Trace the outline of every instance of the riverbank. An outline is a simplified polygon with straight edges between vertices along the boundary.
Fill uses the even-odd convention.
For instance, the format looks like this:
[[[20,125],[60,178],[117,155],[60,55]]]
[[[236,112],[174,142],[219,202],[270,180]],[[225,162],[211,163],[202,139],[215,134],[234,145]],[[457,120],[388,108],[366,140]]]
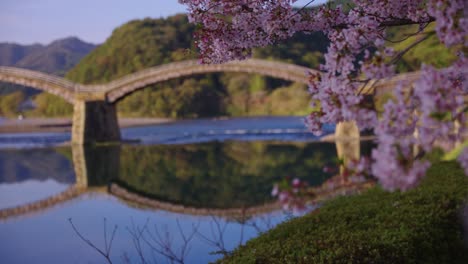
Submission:
[[[43,132],[67,132],[71,131],[72,123],[71,118],[28,118],[23,120],[15,119],[4,119],[0,120],[0,133],[20,133]],[[133,127],[151,125],[165,123],[173,121],[172,119],[164,118],[119,118],[119,124],[121,128],[128,127]]]
[[[360,195],[336,198],[313,213],[284,223],[256,238],[234,251],[231,255],[218,263],[465,263],[468,255],[467,241],[463,240],[463,226],[467,212],[462,209],[468,194],[468,179],[461,168],[454,162],[442,162],[432,166],[422,184],[415,189],[405,192],[388,192],[376,187]]]

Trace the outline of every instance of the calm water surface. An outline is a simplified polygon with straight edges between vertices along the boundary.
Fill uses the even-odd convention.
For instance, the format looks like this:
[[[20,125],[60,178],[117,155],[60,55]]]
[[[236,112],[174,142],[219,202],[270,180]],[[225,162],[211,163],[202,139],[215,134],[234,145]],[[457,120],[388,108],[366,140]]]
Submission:
[[[317,139],[306,131],[300,119],[295,117],[277,118],[247,118],[224,120],[201,120],[183,121],[155,126],[123,129],[124,138],[141,140],[140,144],[102,147],[57,147],[70,139],[68,133],[0,134],[0,254],[2,263],[104,263],[105,259],[83,242],[75,233],[68,219],[71,219],[79,232],[101,249],[105,248],[105,236],[109,239],[112,229],[117,226],[110,255],[114,263],[141,263],[134,237],[141,230],[143,235],[138,240],[142,245],[141,253],[147,260],[170,264],[170,254],[189,263],[207,263],[221,257],[220,250],[230,250],[291,217],[291,213],[281,210],[270,195],[273,184],[286,176],[297,177],[318,186],[332,176],[323,172],[323,167],[332,163],[336,156],[335,144],[313,142]],[[331,134],[335,127],[330,126],[325,129]]]

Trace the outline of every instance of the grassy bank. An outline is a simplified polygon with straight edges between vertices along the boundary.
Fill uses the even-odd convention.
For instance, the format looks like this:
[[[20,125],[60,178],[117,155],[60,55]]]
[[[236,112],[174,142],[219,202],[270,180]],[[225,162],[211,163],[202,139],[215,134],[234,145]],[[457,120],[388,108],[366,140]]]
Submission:
[[[282,224],[257,238],[250,241],[244,246],[236,250],[231,256],[219,261],[221,263],[464,263],[468,257],[468,250],[464,245],[459,209],[468,196],[468,178],[455,162],[444,162],[433,166],[421,186],[408,192],[387,192],[378,188],[374,188],[360,195],[338,198],[327,203],[317,212]]]

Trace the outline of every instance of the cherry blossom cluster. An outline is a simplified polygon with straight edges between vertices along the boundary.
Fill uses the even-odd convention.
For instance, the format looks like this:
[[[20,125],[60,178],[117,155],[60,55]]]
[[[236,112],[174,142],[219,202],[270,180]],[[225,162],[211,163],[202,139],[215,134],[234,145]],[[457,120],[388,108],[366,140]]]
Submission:
[[[465,102],[464,101],[464,93],[461,86],[462,82],[468,83],[464,80],[468,75],[468,68],[459,68],[456,63],[455,65],[446,69],[438,70],[428,66],[423,66],[420,79],[415,83],[414,91],[415,93],[413,98],[419,101],[419,106],[420,120],[418,130],[419,133],[418,142],[426,151],[431,151],[434,141],[441,140],[445,142],[456,142],[461,138],[462,134],[466,132],[466,127],[458,124],[465,124],[467,120],[464,111]]]
[[[360,159],[355,161],[351,161],[347,164],[346,168],[346,172],[350,175],[349,181],[350,181],[354,183],[364,182],[370,177],[371,173],[371,161],[368,157],[364,157]]]
[[[375,129],[375,133],[378,139],[378,147],[372,151],[372,157],[375,161],[372,167],[372,174],[377,177],[384,188],[391,190],[399,189],[406,190],[415,186],[424,175],[429,166],[428,162],[415,159],[415,147],[417,139],[414,135],[417,122],[417,117],[414,113],[417,108],[412,96],[407,96],[403,91],[403,86],[399,85],[393,94],[397,97],[393,100],[384,105],[385,109],[383,115]]]
[[[251,48],[269,45],[290,37],[297,32],[306,32],[322,31],[329,37],[330,43],[319,73],[311,74],[309,88],[313,102],[318,104],[318,111],[311,113],[306,119],[306,124],[314,134],[319,135],[323,124],[354,120],[361,129],[374,128],[379,146],[373,151],[371,170],[385,188],[406,190],[416,185],[431,164],[421,159],[421,153],[431,151],[437,139],[455,143],[466,131],[466,108],[465,99],[468,93],[468,61],[465,57],[468,44],[468,0],[354,0],[354,6],[346,11],[340,6],[325,5],[315,8],[293,9],[294,0],[178,0],[188,6],[190,20],[203,28],[196,35],[202,63],[220,63],[230,60],[247,58],[251,53]],[[437,69],[427,66],[422,67],[420,79],[414,85],[401,83],[395,90],[395,100],[387,103],[381,118],[377,118],[375,108],[361,92],[363,86],[372,80],[392,77],[395,73],[394,61],[401,55],[386,46],[386,31],[387,27],[415,24],[422,28],[434,21],[437,35],[445,45],[459,49],[459,60],[447,69]],[[462,165],[467,164],[467,153],[458,158]],[[408,92],[403,88],[411,86],[412,90]],[[423,34],[418,41],[425,40]],[[415,152],[418,146],[422,148]]]
[[[306,196],[308,196],[307,190],[308,184],[305,182],[297,178],[292,179],[294,180],[289,181],[289,177],[286,177],[281,184],[275,184],[272,190],[271,194],[273,197],[277,197],[282,206],[283,210],[287,211],[291,211],[294,215],[298,215],[302,212],[305,212],[307,208],[307,201]]]
[[[465,0],[430,0],[427,5],[428,6],[427,11],[429,15],[434,17],[437,19],[436,30],[441,41],[448,46],[462,44],[467,45],[466,41],[466,37],[468,33],[468,2]]]
[[[200,34],[196,35],[197,43],[202,55],[201,60],[204,63],[219,63],[234,59],[243,59],[250,55],[250,48],[260,45],[263,46],[271,44],[277,40],[286,38],[291,36],[296,32],[292,30],[296,16],[293,15],[293,10],[289,1],[285,0],[281,1],[257,1],[243,0],[239,1],[223,0],[216,1],[206,0],[193,1],[189,0],[179,0],[180,3],[187,4],[189,8],[189,21],[202,24],[203,30]]]

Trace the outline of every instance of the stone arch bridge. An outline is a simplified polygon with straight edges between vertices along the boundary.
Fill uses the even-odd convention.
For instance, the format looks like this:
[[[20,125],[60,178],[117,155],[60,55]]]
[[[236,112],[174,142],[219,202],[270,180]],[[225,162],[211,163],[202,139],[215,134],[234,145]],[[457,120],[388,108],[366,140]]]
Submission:
[[[175,62],[143,70],[123,77],[105,84],[97,85],[87,85],[75,83],[59,77],[29,70],[10,67],[0,67],[0,81],[32,87],[61,97],[70,103],[74,105],[74,110],[72,130],[72,144],[83,144],[114,141],[121,140],[115,105],[116,101],[132,93],[149,85],[168,80],[198,74],[220,72],[256,73],[285,80],[308,84],[308,73],[316,70],[292,64],[280,62],[255,59],[240,61],[234,61],[222,64],[201,65],[194,61]],[[369,93],[382,84],[371,83],[363,92]],[[408,79],[418,77],[413,74],[397,77]],[[394,79],[387,83],[394,83]]]

